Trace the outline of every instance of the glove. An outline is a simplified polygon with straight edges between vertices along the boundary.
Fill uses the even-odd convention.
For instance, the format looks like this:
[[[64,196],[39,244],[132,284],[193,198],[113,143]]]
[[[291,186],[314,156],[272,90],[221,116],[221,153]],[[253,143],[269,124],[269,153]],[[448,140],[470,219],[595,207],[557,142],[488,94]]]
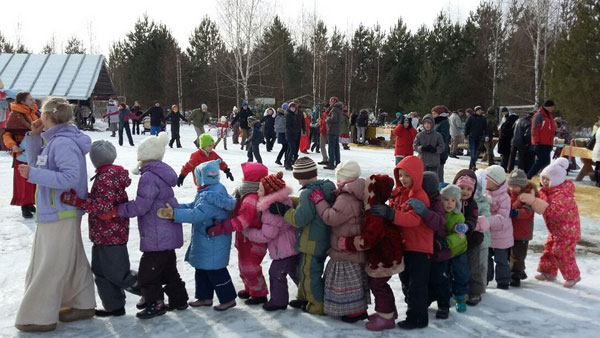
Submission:
[[[510,218],[513,218],[518,217],[519,213],[518,209],[511,209],[510,212]]]
[[[280,202],[275,202],[271,204],[270,203],[269,210],[270,212],[275,215],[279,215],[283,216],[291,207],[284,204]]]
[[[79,208],[87,201],[77,197],[77,194],[75,190],[71,189],[69,193],[65,192],[64,191],[61,195],[61,202],[65,204]]]
[[[454,230],[457,234],[458,233],[460,238],[464,238],[465,235],[468,230],[468,226],[464,223],[459,223],[455,225]]]
[[[105,221],[109,221],[113,219],[114,218],[118,217],[118,207],[114,207],[112,210],[104,214],[98,215],[97,216],[98,219]]]
[[[320,202],[324,200],[324,195],[321,189],[315,189],[309,196],[309,200],[315,205],[319,204]]]
[[[384,218],[389,220],[393,220],[395,215],[395,210],[390,207],[384,204],[376,204],[371,207],[371,212],[374,216]]]
[[[179,175],[177,183],[177,186],[180,187],[182,186],[186,176],[185,177],[182,173],[181,175]]]
[[[421,148],[423,152],[436,152],[436,148],[434,146],[430,145],[424,145],[426,146],[422,146],[422,148]]]
[[[408,200],[408,204],[419,216],[424,217],[429,211],[429,210],[423,202],[417,199],[413,198],[412,198]]]
[[[524,203],[530,205],[531,205],[535,202],[536,198],[534,193],[533,192],[531,193],[523,193],[519,196],[519,200]]]
[[[215,236],[231,234],[233,231],[232,222],[231,224],[231,219],[227,219],[221,222],[219,221],[214,221],[214,225],[206,230],[208,237],[213,237]]]
[[[173,208],[169,205],[171,204],[167,203],[165,208],[159,208],[157,212],[157,216],[160,218],[165,219],[174,219],[174,213]]]
[[[228,168],[224,170],[224,172],[226,176],[229,180],[234,181],[234,178],[229,168]]]
[[[338,240],[338,248],[343,251],[347,251],[346,241],[346,237],[339,237]]]

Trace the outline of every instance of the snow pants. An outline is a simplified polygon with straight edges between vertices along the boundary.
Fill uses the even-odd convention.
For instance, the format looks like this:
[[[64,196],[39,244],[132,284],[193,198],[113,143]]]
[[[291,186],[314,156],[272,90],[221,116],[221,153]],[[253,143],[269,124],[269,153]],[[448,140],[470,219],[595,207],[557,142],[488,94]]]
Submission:
[[[512,279],[517,280],[523,280],[527,278],[525,271],[525,261],[527,254],[529,240],[515,240],[513,246],[510,251],[510,266],[512,275]]]
[[[165,250],[167,251],[149,252],[144,252],[140,260],[138,275],[138,283],[141,289],[144,298],[147,304],[153,303],[159,300],[164,300],[164,296],[163,291],[169,298],[169,305],[173,307],[178,307],[186,304],[188,300],[188,295],[183,281],[178,273],[175,250]]]
[[[133,272],[130,269],[130,264],[128,252],[126,244],[118,245],[102,245],[94,244],[92,248],[92,259],[91,266],[98,292],[104,308],[107,311],[113,311],[125,307],[125,294],[124,289],[134,285],[137,279]]]
[[[272,261],[269,271],[270,285],[271,298],[269,302],[271,305],[282,306],[287,306],[289,299],[287,279],[288,274],[297,286],[299,282],[298,275],[298,266],[299,254],[285,258]]]
[[[573,280],[580,277],[580,272],[576,262],[575,256],[576,240],[569,240],[562,238],[555,237],[549,234],[544,246],[544,250],[539,262],[538,269],[539,272],[552,275],[556,275],[559,270],[565,280]]]
[[[480,295],[485,292],[487,283],[488,261],[488,247],[481,244],[470,248],[467,250],[467,255],[470,267],[470,276],[468,284],[469,292],[470,295]]]
[[[428,311],[427,313],[429,295],[428,290],[431,262],[427,254],[413,251],[404,251],[404,259],[405,269],[400,275],[403,290],[405,293],[405,300],[407,304],[406,321],[417,326],[428,326]]]
[[[195,297],[199,300],[212,300],[215,292],[221,305],[222,304],[228,303],[236,298],[236,292],[227,268],[224,268],[216,270],[210,270],[196,269],[195,274],[195,282],[196,286]]]
[[[298,287],[297,299],[303,301],[307,301],[307,311],[312,314],[323,315],[324,313],[324,285],[323,274],[326,257],[313,256],[312,254],[301,253],[299,266],[300,280]]]
[[[498,285],[503,284],[507,285],[512,281],[512,276],[509,265],[509,258],[510,248],[506,249],[501,249],[489,248],[487,280],[489,282],[495,279]]]
[[[235,246],[238,251],[238,264],[240,275],[244,285],[244,290],[249,292],[251,298],[263,297],[267,296],[268,292],[266,282],[262,272],[261,262],[263,261],[267,251],[267,243],[257,243],[246,238],[242,232],[238,231],[236,234],[236,239]]]
[[[397,316],[397,312],[395,304],[395,299],[393,291],[388,283],[391,277],[378,277],[380,278],[369,277],[368,280],[370,289],[375,299],[375,312],[383,314],[394,314],[394,318],[398,317]]]

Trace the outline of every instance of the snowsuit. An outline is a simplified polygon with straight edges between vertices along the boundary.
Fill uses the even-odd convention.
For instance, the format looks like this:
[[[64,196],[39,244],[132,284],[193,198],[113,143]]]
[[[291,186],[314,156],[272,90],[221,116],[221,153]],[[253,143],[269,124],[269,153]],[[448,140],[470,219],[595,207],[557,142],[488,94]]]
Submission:
[[[272,262],[269,270],[271,299],[268,303],[277,306],[287,306],[289,299],[287,280],[288,274],[295,284],[298,285],[298,251],[296,247],[297,238],[295,229],[284,220],[283,216],[272,214],[269,210],[269,204],[276,202],[281,202],[289,206],[293,206],[289,196],[292,190],[288,186],[278,191],[258,199],[257,207],[262,213],[261,217],[262,225],[262,229],[249,228],[244,232],[247,238],[257,243],[266,243]]]
[[[301,188],[301,192],[298,205],[295,209],[289,209],[284,216],[285,220],[300,231],[300,236],[298,242],[298,249],[300,252],[300,258],[299,269],[300,279],[298,290],[297,299],[308,302],[306,308],[309,313],[321,315],[324,314],[324,283],[322,278],[325,260],[327,256],[327,252],[330,247],[330,229],[319,216],[313,203],[309,202],[309,197],[313,190],[320,189],[323,191],[326,201],[331,205],[335,200],[334,192],[335,188],[333,182],[326,180],[317,180],[307,184]]]
[[[511,194],[511,208],[518,212],[517,216],[512,218],[514,240],[514,244],[510,252],[510,266],[513,280],[520,280],[528,278],[525,272],[525,260],[527,255],[528,245],[533,236],[534,216],[534,212],[532,208],[519,200],[519,194]],[[538,194],[532,183],[528,183],[526,187],[522,191],[522,193],[529,193],[533,191],[537,196]]]
[[[423,162],[425,171],[431,171],[439,174],[441,155],[443,153],[446,146],[443,139],[442,135],[432,128],[430,131],[424,130],[416,135],[413,144],[413,148],[419,155]],[[443,177],[440,177],[440,182],[443,182]]]
[[[331,227],[330,243],[331,247],[329,253],[330,258],[324,274],[325,283],[324,298],[324,309],[326,315],[339,317],[362,313],[366,312],[369,298],[367,278],[364,267],[365,255],[362,251],[350,252],[338,249],[338,239],[342,237],[352,237],[361,235],[361,217],[363,213],[363,199],[365,188],[365,179],[358,178],[349,182],[343,183],[338,183],[337,196],[334,204],[330,205],[324,200],[316,205],[317,213],[326,224]]]
[[[433,252],[433,231],[426,225],[424,221],[408,204],[409,198],[415,198],[424,203],[426,207],[430,207],[429,199],[422,187],[423,174],[424,170],[423,163],[417,156],[407,156],[399,163],[394,170],[396,185],[390,200],[390,207],[395,208],[394,225],[401,227],[404,247],[404,262],[405,268],[400,277],[403,285],[407,285],[407,313],[406,321],[419,327],[428,325],[428,316],[427,312],[428,302],[428,287],[431,261],[429,257]],[[413,180],[413,185],[409,188],[402,186],[399,177],[399,169],[406,171]]]
[[[496,281],[499,285],[504,284],[509,284],[511,280],[511,274],[509,264],[509,258],[510,248],[514,245],[513,229],[512,222],[509,216],[511,204],[510,197],[507,192],[508,184],[506,180],[498,189],[493,191],[487,189],[487,194],[491,199],[490,210],[491,214],[490,225],[491,243],[489,251],[487,280],[490,281],[494,279],[494,273]],[[496,265],[494,270],[494,262]]]
[[[182,120],[186,122],[188,122],[188,121],[181,113],[172,111],[165,119],[166,122],[166,120],[170,120],[171,128],[171,139],[168,146],[172,147],[174,142],[176,142],[177,148],[181,148],[180,135],[180,121]]]
[[[16,325],[46,325],[58,323],[60,307],[73,307],[79,309],[92,309],[96,306],[92,273],[83,246],[80,230],[82,211],[60,201],[61,193],[74,189],[81,198],[87,198],[87,172],[85,156],[91,148],[91,139],[71,124],[59,124],[38,135],[26,136],[26,151],[30,168],[28,182],[37,185],[36,199],[37,209],[37,224],[33,242],[30,262],[25,279],[25,292],[15,320]]]
[[[227,268],[229,261],[231,245],[231,234],[225,234],[208,238],[206,230],[213,225],[215,221],[223,221],[228,218],[228,213],[235,208],[235,199],[229,196],[225,188],[219,181],[219,160],[203,163],[195,169],[194,174],[201,187],[199,188],[194,201],[188,204],[181,204],[174,212],[174,222],[179,223],[192,223],[192,234],[189,247],[186,252],[185,260],[196,269],[195,277],[196,287],[195,298],[199,300],[212,300],[215,292],[221,304],[228,303],[236,298],[236,292]]]
[[[217,147],[221,140],[223,140],[224,149],[227,150],[227,133],[229,125],[228,121],[223,123],[219,122],[218,124],[217,122],[217,133],[218,137],[217,141],[216,141],[213,149]]]
[[[180,248],[183,244],[182,225],[171,220],[162,219],[157,216],[158,209],[165,207],[168,202],[173,208],[178,208],[178,203],[174,196],[173,188],[177,183],[177,175],[171,167],[160,161],[149,161],[141,169],[141,177],[139,181],[136,199],[118,207],[118,216],[127,218],[138,217],[138,226],[140,233],[140,249],[143,253],[140,262],[138,273],[138,284],[147,303],[151,304],[164,299],[163,291],[169,298],[169,304],[174,307],[183,306],[188,300],[188,295],[183,282],[177,270],[175,249]]]
[[[539,272],[551,275],[556,275],[559,270],[565,280],[574,280],[580,277],[580,272],[575,259],[575,250],[576,244],[581,238],[580,221],[578,209],[574,196],[575,186],[572,181],[567,180],[563,183],[553,188],[542,188],[540,192],[541,198],[549,204],[543,215],[549,233],[544,246],[544,250],[539,262],[538,269]]]

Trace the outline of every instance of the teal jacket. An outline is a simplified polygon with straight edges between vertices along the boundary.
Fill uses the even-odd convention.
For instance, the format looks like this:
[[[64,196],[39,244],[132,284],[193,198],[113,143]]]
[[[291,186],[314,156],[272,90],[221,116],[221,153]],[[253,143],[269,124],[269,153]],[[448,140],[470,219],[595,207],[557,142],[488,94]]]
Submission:
[[[465,223],[465,216],[461,213],[452,212],[446,212],[446,220],[445,227],[448,234],[446,237],[446,241],[451,251],[451,257],[453,258],[467,251],[467,238],[463,235],[462,237],[456,232],[454,230],[455,225],[461,223]]]
[[[297,207],[289,209],[284,216],[285,221],[292,225],[300,231],[300,236],[298,242],[298,252],[320,257],[325,257],[330,247],[330,227],[326,225],[317,213],[315,205],[309,201],[310,194],[316,189],[322,189],[326,200],[331,206],[335,201],[335,196],[334,191],[336,187],[334,183],[328,180],[319,180],[309,183],[302,187]]]

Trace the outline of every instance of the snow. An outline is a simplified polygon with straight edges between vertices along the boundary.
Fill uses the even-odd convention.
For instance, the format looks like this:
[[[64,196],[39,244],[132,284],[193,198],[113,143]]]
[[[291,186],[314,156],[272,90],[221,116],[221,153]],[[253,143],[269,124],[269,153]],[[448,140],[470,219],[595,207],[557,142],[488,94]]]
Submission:
[[[430,324],[428,328],[411,332],[412,337],[491,337],[552,336],[592,337],[600,328],[600,262],[598,258],[600,238],[595,216],[582,214],[582,245],[578,246],[578,261],[583,280],[573,289],[563,289],[561,277],[554,283],[536,281],[533,277],[547,232],[542,219],[537,216],[534,236],[526,263],[529,277],[519,289],[513,287],[509,291],[497,290],[493,281],[479,306],[469,308],[465,314],[458,314],[452,308],[449,320],[435,320],[435,303],[430,308]],[[144,321],[135,318],[137,297],[128,293],[127,315],[119,318],[99,319],[57,325],[57,330],[45,335],[51,337],[179,336],[186,333],[206,337],[280,337],[345,337],[351,335],[357,337],[394,337],[405,333],[397,329],[375,334],[364,329],[364,323],[346,324],[335,318],[314,316],[289,308],[284,312],[267,313],[260,307],[250,307],[240,302],[235,308],[220,314],[209,308],[191,309]],[[0,295],[3,305],[0,309],[0,337],[34,336],[18,332],[14,327],[14,320],[23,292],[25,274],[28,266],[35,223],[31,220],[22,220],[19,208],[8,205],[12,195],[12,178],[11,157],[3,153],[0,157],[0,173],[7,185],[0,192],[0,196],[4,202],[0,207],[4,220],[0,226]],[[355,159],[361,164],[363,177],[376,173],[391,174],[395,163],[391,149],[353,148],[348,151],[342,150],[342,159]],[[223,177],[222,181],[231,193],[242,178],[240,163],[246,161],[246,153],[229,140],[226,152],[219,143],[217,151],[229,165],[236,180],[232,182]],[[192,142],[196,136],[192,127],[184,126],[181,130],[184,149],[167,149],[165,160],[178,172],[195,149]],[[132,169],[136,163],[136,148],[128,146],[119,147],[116,138],[111,138],[109,132],[88,132],[93,140],[107,139],[116,144],[119,153],[116,163]],[[179,271],[187,285],[188,292],[193,298],[195,288],[193,268],[182,260],[190,238],[190,225],[184,225],[185,243],[183,248],[177,250]],[[137,222],[132,218],[130,240],[128,245],[132,267],[136,269],[140,258]],[[192,201],[196,192],[191,177],[187,177],[184,187],[175,189],[177,198],[182,202]],[[391,284],[395,294],[400,319],[404,318],[406,309],[398,277],[392,277]],[[461,160],[450,159],[446,166],[446,176],[449,181],[458,170],[469,165],[464,156]],[[238,291],[242,286],[237,267],[237,251],[232,247],[229,269]],[[263,148],[260,153],[271,174],[284,169],[274,163],[277,152],[267,153]],[[91,244],[88,239],[87,218],[83,217],[82,234],[87,255],[91,257]],[[299,185],[289,172],[284,172],[286,182],[297,191]],[[133,176],[133,182],[128,191],[130,197],[135,196],[139,176]],[[319,177],[335,180],[334,172],[319,169]],[[263,272],[267,279],[270,260],[268,254],[263,263]],[[289,280],[290,297],[295,296],[296,286]],[[93,167],[88,160],[88,176],[93,176]],[[314,161],[321,161],[320,154],[311,154]],[[134,136],[134,142],[139,143],[145,136]]]

